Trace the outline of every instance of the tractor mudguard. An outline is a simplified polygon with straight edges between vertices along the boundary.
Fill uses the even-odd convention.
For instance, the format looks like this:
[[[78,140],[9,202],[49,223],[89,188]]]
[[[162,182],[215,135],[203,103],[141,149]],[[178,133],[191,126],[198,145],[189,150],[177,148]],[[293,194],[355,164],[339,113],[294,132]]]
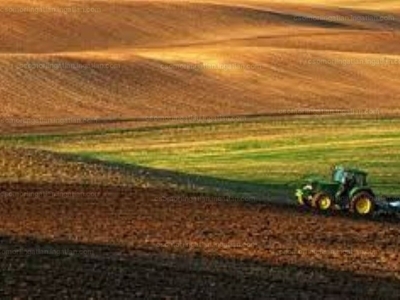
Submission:
[[[349,194],[349,199],[351,199],[357,194],[362,193],[360,192],[365,192],[369,194],[375,198],[375,195],[372,189],[368,187],[356,187],[352,189]]]

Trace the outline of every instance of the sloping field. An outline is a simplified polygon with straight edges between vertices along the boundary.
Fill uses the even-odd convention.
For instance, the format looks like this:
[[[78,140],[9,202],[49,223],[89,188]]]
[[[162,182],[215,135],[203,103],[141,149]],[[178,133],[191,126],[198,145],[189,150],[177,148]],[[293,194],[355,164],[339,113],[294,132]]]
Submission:
[[[379,10],[390,9],[400,9],[400,5],[397,1],[393,0],[334,0],[289,0],[285,2],[301,4],[307,3],[308,4],[318,5],[333,6],[348,7],[359,8]],[[253,0],[248,0],[246,1],[256,3],[263,1]],[[278,0],[270,0],[270,2],[281,2]]]
[[[400,14],[395,2],[391,7],[389,0],[380,6],[375,2],[335,2],[325,6],[321,2],[281,3],[274,1],[189,2],[183,1],[44,1],[25,1],[7,0],[0,3],[0,37],[0,80],[1,122],[4,126],[13,127],[21,123],[28,128],[31,123],[79,123],[91,119],[142,117],[189,117],[266,113],[284,110],[344,109],[351,111],[367,111],[372,109],[397,112],[400,108],[399,94],[400,54]]]
[[[293,198],[293,183],[310,174],[328,175],[332,166],[339,164],[361,168],[370,173],[369,181],[379,195],[400,195],[399,179],[400,161],[399,152],[400,144],[400,119],[391,117],[377,119],[372,117],[356,118],[325,116],[319,117],[274,117],[249,120],[220,121],[219,123],[174,125],[136,129],[53,135],[19,135],[0,138],[0,144],[9,152],[0,171],[4,176],[3,181],[15,179],[13,169],[20,156],[21,165],[29,166],[27,173],[21,166],[21,174],[36,173],[34,182],[40,182],[41,174],[48,174],[41,179],[53,177],[57,178],[59,168],[41,167],[48,164],[41,153],[47,153],[62,158],[73,164],[77,161],[92,162],[94,166],[107,166],[127,171],[126,175],[135,177],[144,173],[148,174],[146,181],[159,182],[168,187],[182,187],[191,189],[222,192],[236,196],[260,200],[287,202]],[[37,149],[39,155],[35,159],[35,163],[27,164],[22,162],[31,155],[26,150]],[[89,180],[90,171],[84,177]]]
[[[127,174],[122,170],[116,167],[102,165],[100,164],[90,163],[76,157],[59,155],[55,153],[33,149],[22,149],[10,147],[0,147],[0,182],[24,182],[47,183],[58,183],[71,184],[76,183],[112,185],[133,185],[145,187],[146,185],[144,178],[140,178],[140,174]]]
[[[400,230],[398,224],[382,223],[336,216],[325,216],[299,212],[294,209],[261,204],[235,202],[229,199],[180,194],[161,190],[131,189],[83,186],[17,184],[13,185],[0,185],[0,227],[3,277],[0,293],[6,297],[50,296],[59,298],[66,293],[71,297],[120,298],[150,298],[171,297],[204,299],[210,297],[263,299],[267,298],[292,299],[315,297],[350,299],[372,298],[398,299],[400,283],[399,238]]]

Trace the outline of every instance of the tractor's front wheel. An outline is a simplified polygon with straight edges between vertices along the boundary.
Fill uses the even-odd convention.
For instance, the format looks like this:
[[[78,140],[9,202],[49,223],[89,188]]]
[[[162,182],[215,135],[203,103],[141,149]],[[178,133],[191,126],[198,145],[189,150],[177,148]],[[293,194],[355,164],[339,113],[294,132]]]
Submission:
[[[361,192],[353,197],[350,207],[351,211],[352,212],[360,216],[368,216],[372,215],[375,209],[375,204],[374,197],[369,193],[365,192]]]
[[[312,202],[313,202],[313,206],[319,210],[323,211],[327,211],[332,209],[334,203],[332,197],[325,193],[319,193],[315,195]]]

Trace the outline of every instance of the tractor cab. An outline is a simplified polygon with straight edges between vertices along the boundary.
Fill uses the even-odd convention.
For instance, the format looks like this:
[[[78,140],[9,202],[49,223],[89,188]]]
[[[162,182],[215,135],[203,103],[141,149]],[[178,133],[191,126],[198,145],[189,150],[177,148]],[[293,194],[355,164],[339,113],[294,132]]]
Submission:
[[[361,187],[368,186],[367,181],[367,173],[363,171],[355,169],[347,169],[340,166],[336,166],[338,167],[335,167],[332,173],[332,178],[333,182],[344,184],[351,182],[353,183],[353,186]]]

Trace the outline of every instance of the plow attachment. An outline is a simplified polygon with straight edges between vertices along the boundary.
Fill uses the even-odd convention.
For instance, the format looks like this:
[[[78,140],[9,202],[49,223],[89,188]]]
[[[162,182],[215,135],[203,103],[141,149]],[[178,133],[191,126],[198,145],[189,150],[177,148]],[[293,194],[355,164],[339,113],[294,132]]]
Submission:
[[[393,198],[388,197],[384,198],[379,198],[375,200],[377,205],[377,209],[376,213],[379,215],[393,215],[399,217],[400,217],[400,198]]]

